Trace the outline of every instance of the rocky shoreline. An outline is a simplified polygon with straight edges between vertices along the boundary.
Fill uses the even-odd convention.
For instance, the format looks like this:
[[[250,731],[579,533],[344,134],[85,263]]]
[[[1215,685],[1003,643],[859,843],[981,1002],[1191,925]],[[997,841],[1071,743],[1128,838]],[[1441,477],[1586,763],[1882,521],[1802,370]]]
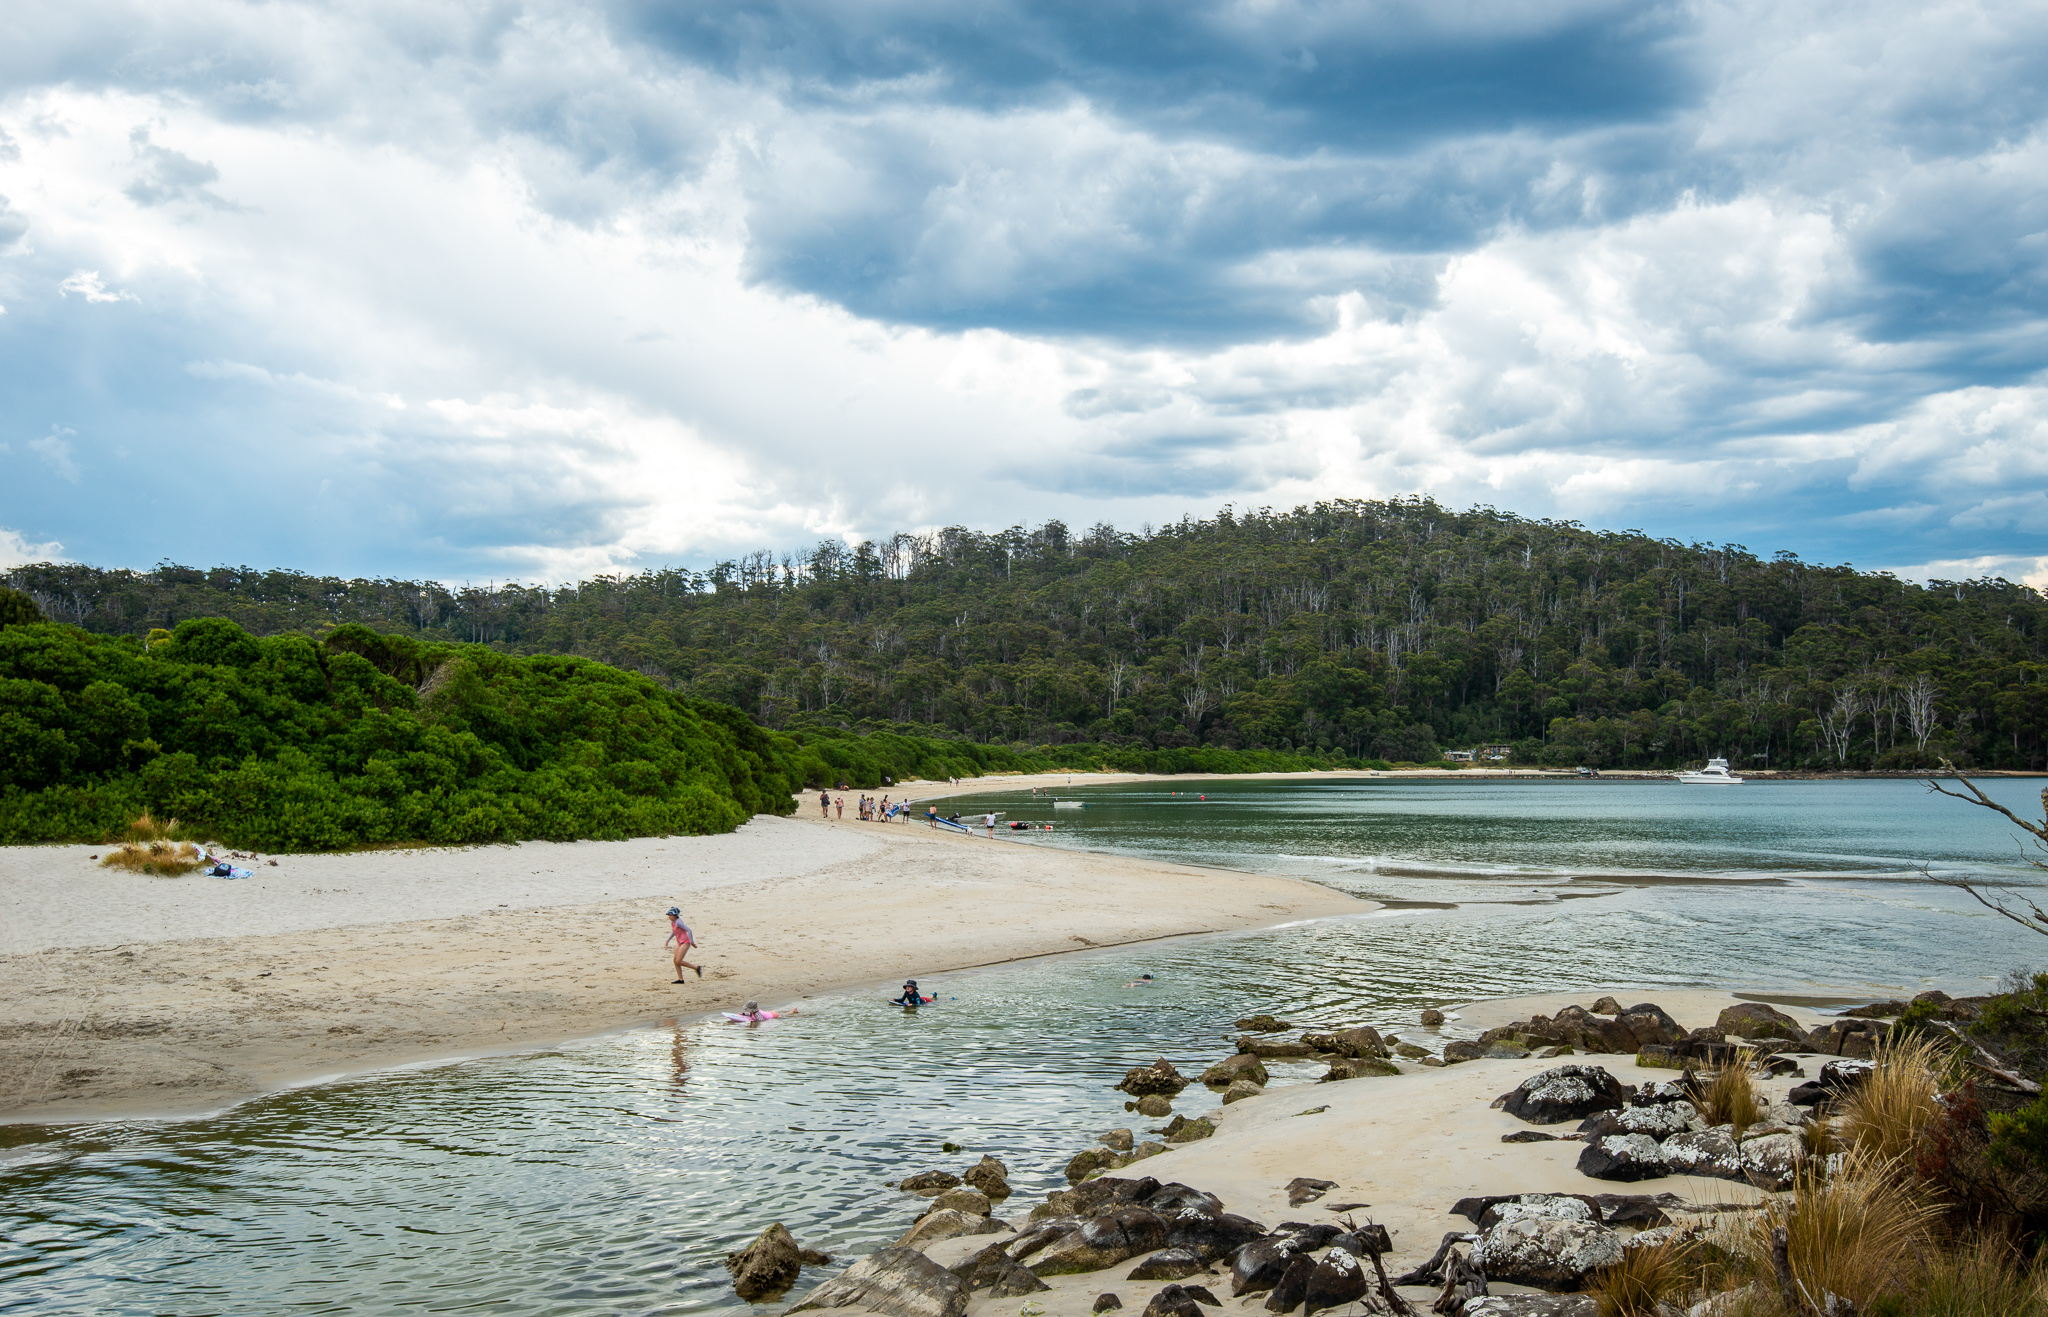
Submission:
[[[1214,1317],[1204,1310],[1260,1304],[1270,1314],[1438,1312],[1446,1317],[1596,1313],[1588,1288],[1631,1250],[1656,1247],[1753,1213],[1789,1188],[1807,1157],[1828,1155],[1811,1130],[1870,1074],[1889,1013],[1967,1020],[1977,1004],[1926,994],[1830,1018],[1728,999],[1711,1025],[1688,1029],[1655,1002],[1624,1007],[1611,996],[1504,1024],[1433,1050],[1366,1026],[1303,1029],[1265,1015],[1238,1021],[1237,1050],[1190,1079],[1163,1059],[1128,1070],[1120,1084],[1128,1111],[1166,1124],[1106,1131],[1064,1166],[1066,1184],[1021,1213],[1012,1209],[1009,1169],[993,1155],[960,1170],[921,1170],[891,1187],[928,1200],[900,1238],[821,1283],[789,1311],[842,1308],[905,1317],[978,1317],[1016,1309],[1020,1317],[1065,1317],[1131,1308],[1148,1317]],[[805,1257],[779,1225],[729,1261],[743,1296],[758,1303],[793,1289]],[[1314,1084],[1273,1084],[1266,1062],[1320,1062],[1328,1071]],[[1173,1113],[1174,1102],[1197,1085],[1222,1103],[1204,1114]],[[1580,1056],[1625,1057],[1636,1083],[1621,1076]],[[1418,1037],[1430,1037],[1446,1016],[1433,1010],[1418,1018]],[[1693,1308],[1695,1317],[1721,1312],[1711,1300]],[[1528,1159],[1508,1174],[1498,1161]],[[1740,1070],[1741,1085],[1715,1080]]]

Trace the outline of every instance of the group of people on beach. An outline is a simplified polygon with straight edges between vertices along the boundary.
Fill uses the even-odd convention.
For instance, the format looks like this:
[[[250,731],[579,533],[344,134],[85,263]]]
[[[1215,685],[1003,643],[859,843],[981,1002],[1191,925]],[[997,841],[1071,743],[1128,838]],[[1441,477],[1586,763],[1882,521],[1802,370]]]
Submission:
[[[892,822],[906,817],[907,802],[892,802],[886,794],[878,799],[861,794],[857,799],[857,820],[864,821]],[[830,792],[821,791],[818,800],[822,817],[829,820],[835,817],[843,819],[845,802],[843,793],[835,798]]]

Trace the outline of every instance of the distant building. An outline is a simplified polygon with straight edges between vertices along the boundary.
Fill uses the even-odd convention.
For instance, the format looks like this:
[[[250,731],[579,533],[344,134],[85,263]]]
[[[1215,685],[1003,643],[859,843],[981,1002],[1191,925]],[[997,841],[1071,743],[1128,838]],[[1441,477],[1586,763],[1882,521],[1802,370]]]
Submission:
[[[1474,758],[1474,752],[1469,750],[1451,750],[1442,752],[1442,758],[1447,761],[1454,762],[1472,762]]]
[[[1512,752],[1512,746],[1505,744],[1494,744],[1482,747],[1480,753],[1481,757],[1493,761],[1500,761],[1508,759]]]

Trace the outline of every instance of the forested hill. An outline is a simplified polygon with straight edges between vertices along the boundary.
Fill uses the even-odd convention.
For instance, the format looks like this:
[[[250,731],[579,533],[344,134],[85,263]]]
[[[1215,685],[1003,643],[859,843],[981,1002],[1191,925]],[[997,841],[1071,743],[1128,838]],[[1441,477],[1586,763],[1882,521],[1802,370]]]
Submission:
[[[1337,503],[1180,523],[1134,536],[1103,525],[1079,535],[1058,522],[985,534],[956,529],[777,558],[764,552],[702,572],[668,569],[553,588],[340,580],[280,571],[163,567],[147,574],[44,564],[8,574],[50,617],[97,631],[141,634],[195,616],[229,617],[256,633],[321,632],[343,623],[518,652],[579,655],[636,670],[678,691],[740,706],[771,728],[806,723],[927,725],[982,742],[1267,748],[1401,761],[1432,760],[1439,749],[1510,745],[1518,762],[1668,766],[1723,753],[1741,767],[1882,768],[1933,764],[1941,755],[1978,767],[2048,767],[2047,605],[2036,590],[1997,579],[1921,586],[1854,569],[1524,518],[1484,508],[1455,513],[1426,500]]]

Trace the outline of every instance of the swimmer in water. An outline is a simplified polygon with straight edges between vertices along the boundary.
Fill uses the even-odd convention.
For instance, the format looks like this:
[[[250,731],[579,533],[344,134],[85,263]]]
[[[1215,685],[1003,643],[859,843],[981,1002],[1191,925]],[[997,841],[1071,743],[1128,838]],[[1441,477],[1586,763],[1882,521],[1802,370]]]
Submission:
[[[792,1007],[783,1011],[762,1011],[758,1002],[749,1000],[742,1013],[730,1017],[734,1022],[752,1025],[786,1016],[795,1016],[799,1014],[798,1008]]]
[[[693,969],[700,979],[703,973],[702,967],[688,962],[685,958],[687,950],[695,945],[691,930],[682,922],[680,909],[672,906],[666,913],[672,930],[664,945],[671,941],[675,944],[673,960],[676,976],[675,983],[687,982],[682,976],[684,968]]]
[[[905,982],[902,993],[899,997],[891,1000],[890,1004],[908,1007],[933,1003],[937,996],[921,996],[916,981],[912,979]]]
[[[1126,988],[1153,986],[1154,981],[1153,976],[1149,973],[1143,973],[1138,979],[1123,985]]]

